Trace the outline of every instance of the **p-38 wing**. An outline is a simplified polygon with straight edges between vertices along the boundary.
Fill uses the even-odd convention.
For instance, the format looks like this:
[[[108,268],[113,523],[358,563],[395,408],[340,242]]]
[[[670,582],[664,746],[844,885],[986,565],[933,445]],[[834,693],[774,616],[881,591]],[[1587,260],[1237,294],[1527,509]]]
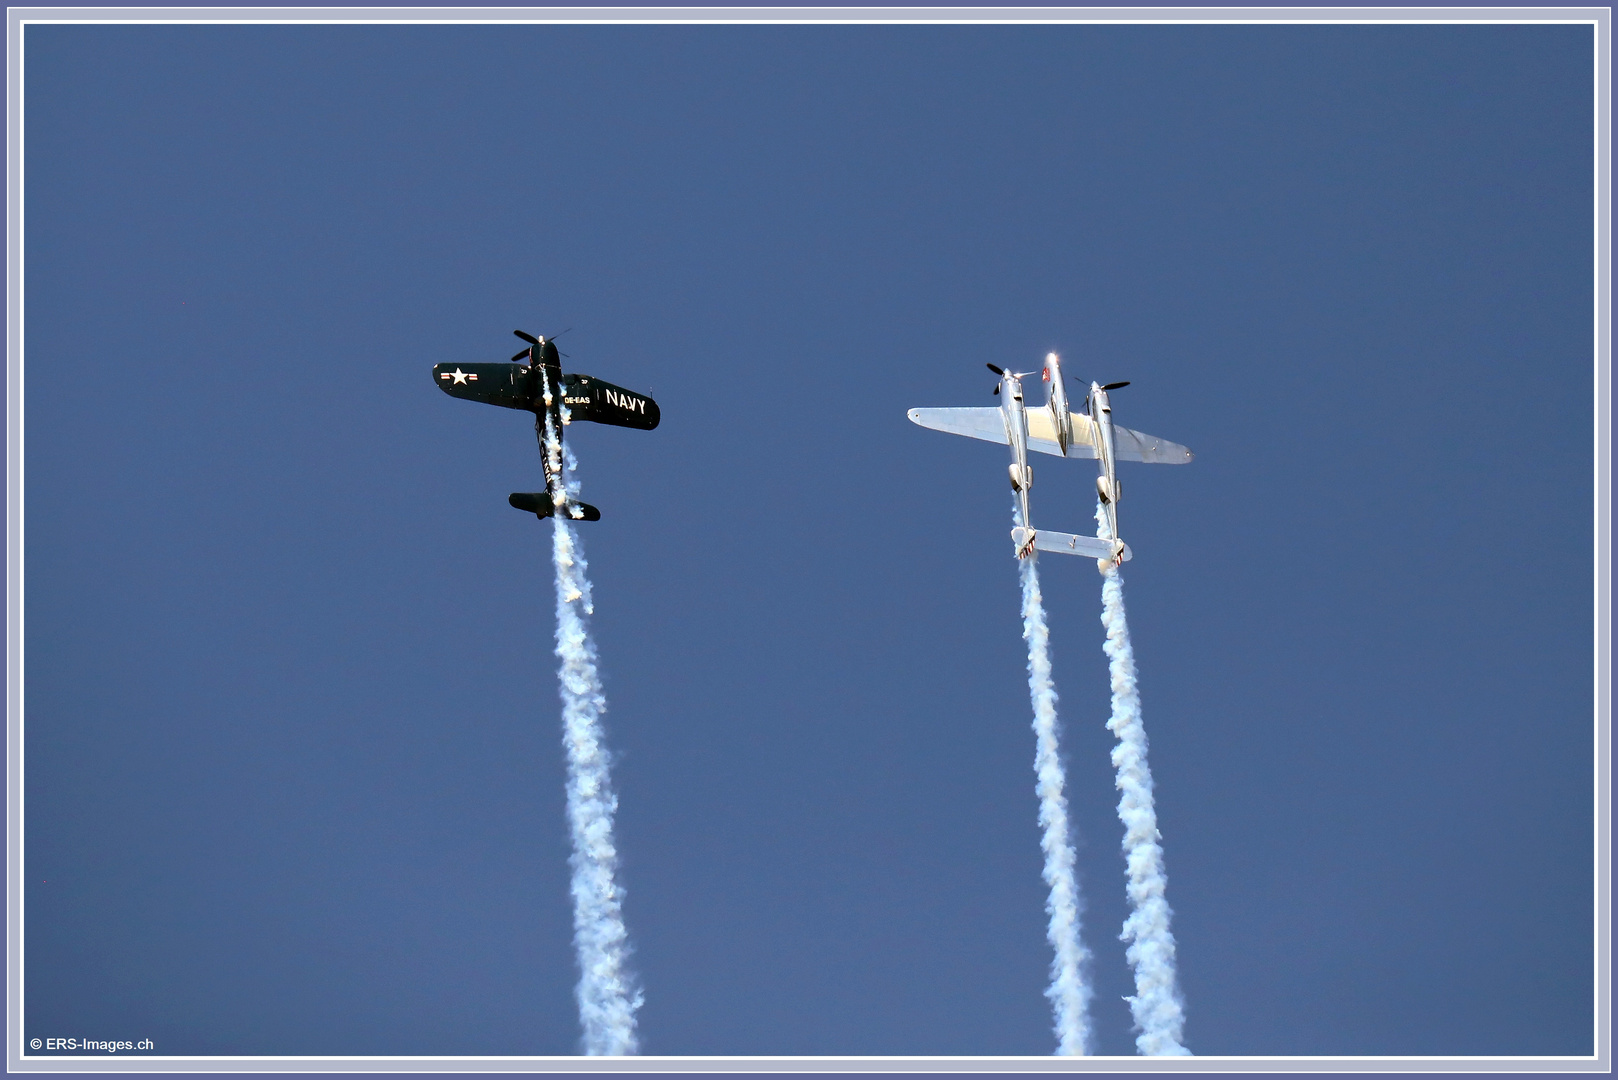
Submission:
[[[913,422],[923,427],[1005,445],[1010,441],[1001,409],[996,407],[911,408],[908,415]],[[1094,459],[1098,456],[1095,423],[1082,414],[1069,414],[1073,438],[1064,454],[1058,443],[1053,419],[1048,409],[1031,408],[1026,411],[1029,449],[1059,457]],[[1116,456],[1120,460],[1150,463],[1183,464],[1192,460],[1192,452],[1182,445],[1119,426],[1113,426]]]

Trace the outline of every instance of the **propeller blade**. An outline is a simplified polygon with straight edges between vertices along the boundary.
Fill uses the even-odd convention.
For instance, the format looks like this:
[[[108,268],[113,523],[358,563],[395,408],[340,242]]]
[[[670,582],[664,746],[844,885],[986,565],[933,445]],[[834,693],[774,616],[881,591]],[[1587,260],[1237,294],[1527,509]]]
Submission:
[[[1000,387],[998,384],[994,387],[993,394],[997,397],[1000,393]]]
[[[1106,384],[1100,388],[1108,391],[1130,385],[1129,381],[1125,381]]]
[[[557,338],[571,331],[570,327],[556,334],[549,335],[546,339],[550,343],[554,344]],[[564,358],[570,358],[570,354],[558,350],[559,355]]]
[[[539,340],[531,335],[520,330],[515,330],[514,334],[521,339],[526,341],[533,345],[540,344]]]
[[[512,357],[510,361],[514,362],[531,356],[532,349],[525,349]]]
[[[991,363],[986,364],[987,368],[998,375],[1003,376],[1005,372],[1001,368]]]

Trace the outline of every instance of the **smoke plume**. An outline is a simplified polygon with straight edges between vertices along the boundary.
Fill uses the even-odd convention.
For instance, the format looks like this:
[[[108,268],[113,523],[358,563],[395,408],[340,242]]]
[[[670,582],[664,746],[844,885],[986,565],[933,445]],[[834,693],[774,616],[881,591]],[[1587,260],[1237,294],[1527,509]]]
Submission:
[[[1054,951],[1050,985],[1046,992],[1053,1008],[1059,1055],[1083,1055],[1091,1051],[1088,1006],[1092,991],[1085,978],[1088,956],[1080,939],[1081,900],[1075,873],[1075,855],[1070,841],[1063,768],[1058,753],[1057,698],[1051,676],[1048,627],[1038,577],[1036,556],[1020,560],[1024,636],[1029,646],[1028,669],[1036,738],[1036,788],[1040,801],[1040,820],[1045,861],[1043,876],[1051,891],[1046,906],[1049,917],[1047,936]],[[1014,517],[1020,523],[1020,513],[1014,509]]]
[[[587,567],[576,530],[564,509],[553,514],[553,554],[556,577],[557,646],[565,748],[567,759],[567,805],[573,849],[570,859],[576,955],[582,976],[575,991],[580,1010],[584,1052],[589,1055],[628,1055],[638,1052],[635,1014],[644,999],[627,968],[628,941],[621,908],[622,892],[615,882],[617,857],[612,828],[617,801],[610,784],[609,763],[600,722],[606,706],[587,618],[594,612]],[[563,448],[548,418],[545,427],[546,452],[564,467],[552,495],[577,497],[573,454]]]
[[[1126,859],[1131,913],[1124,923],[1121,939],[1128,943],[1127,956],[1135,973],[1136,994],[1128,999],[1138,1034],[1137,1052],[1151,1056],[1190,1055],[1182,1044],[1183,1008],[1177,985],[1174,938],[1170,930],[1171,911],[1166,900],[1166,878],[1153,798],[1153,784],[1147,761],[1148,742],[1142,720],[1135,663],[1125,614],[1121,573],[1110,561],[1098,560],[1103,569],[1103,624],[1106,631],[1105,652],[1109,659],[1112,713],[1107,725],[1119,741],[1112,754],[1121,796],[1117,811],[1125,829],[1123,848]],[[1099,536],[1111,538],[1104,507],[1098,503],[1096,516]]]

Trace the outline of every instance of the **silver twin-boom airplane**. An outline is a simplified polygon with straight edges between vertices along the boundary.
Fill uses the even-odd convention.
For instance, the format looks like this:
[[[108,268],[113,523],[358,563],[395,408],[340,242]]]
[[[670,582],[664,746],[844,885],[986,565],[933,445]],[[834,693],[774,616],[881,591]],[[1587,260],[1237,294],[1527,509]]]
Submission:
[[[1092,382],[1081,413],[1072,412],[1066,393],[1058,354],[1049,353],[1042,377],[1049,384],[1044,407],[1030,409],[1026,406],[1020,380],[1029,373],[1009,373],[992,364],[986,365],[1001,378],[994,392],[1001,397],[1000,407],[920,408],[909,410],[909,418],[920,426],[1011,446],[1010,479],[1019,500],[1021,524],[1011,532],[1017,558],[1026,558],[1035,550],[1077,554],[1098,558],[1098,566],[1117,565],[1131,557],[1130,549],[1119,537],[1116,507],[1121,493],[1115,470],[1118,460],[1181,465],[1192,460],[1192,453],[1184,446],[1113,424],[1109,391],[1129,384],[1124,382],[1103,385]],[[1107,536],[1085,536],[1033,529],[1028,502],[1033,473],[1027,458],[1029,449],[1060,457],[1098,460],[1097,490],[1108,522]]]

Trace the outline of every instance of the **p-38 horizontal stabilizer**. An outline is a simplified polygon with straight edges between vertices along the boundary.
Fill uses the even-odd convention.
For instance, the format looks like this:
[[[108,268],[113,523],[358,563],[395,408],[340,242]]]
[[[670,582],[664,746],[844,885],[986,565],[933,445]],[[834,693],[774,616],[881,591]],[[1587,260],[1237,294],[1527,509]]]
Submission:
[[[1115,559],[1118,542],[1098,537],[1071,534],[1049,530],[1035,530],[1019,527],[1012,530],[1013,546],[1020,557],[1032,550],[1079,555],[1104,560]],[[1132,559],[1132,553],[1127,544],[1121,544],[1122,562]]]
[[[539,493],[511,493],[508,500],[511,506],[522,511],[530,512],[541,518],[553,516],[556,507],[548,492]],[[574,520],[597,521],[601,519],[600,511],[592,505],[580,502],[567,504],[569,511],[578,511],[567,515]]]

